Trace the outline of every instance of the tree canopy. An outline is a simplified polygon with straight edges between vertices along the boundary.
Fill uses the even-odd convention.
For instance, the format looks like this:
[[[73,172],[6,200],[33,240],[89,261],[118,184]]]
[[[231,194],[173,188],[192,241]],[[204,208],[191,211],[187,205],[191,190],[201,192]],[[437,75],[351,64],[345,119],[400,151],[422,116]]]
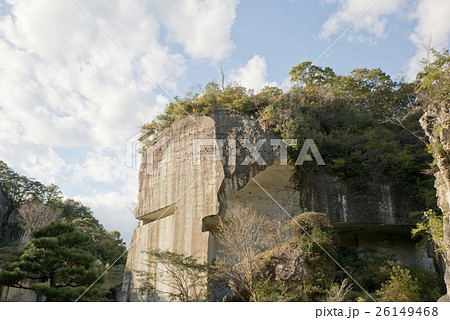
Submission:
[[[0,284],[34,290],[38,294],[46,296],[47,301],[66,301],[75,300],[84,290],[88,286],[96,280],[99,274],[94,264],[96,257],[78,246],[89,241],[89,236],[81,231],[76,229],[74,225],[66,222],[55,221],[43,227],[33,230],[31,234],[31,241],[25,245],[23,252],[18,260],[6,266],[4,271],[0,271]],[[28,287],[22,283],[25,279],[34,280]]]
[[[315,172],[320,170],[344,180],[362,193],[368,185],[375,182],[403,188],[422,203],[423,209],[436,207],[432,176],[424,174],[433,160],[426,146],[426,138],[418,120],[423,113],[418,107],[417,87],[419,82],[408,83],[394,80],[380,69],[359,68],[352,71],[347,75],[338,75],[329,67],[317,66],[306,60],[291,69],[292,87],[287,91],[274,87],[266,87],[256,93],[241,86],[232,84],[222,87],[216,83],[209,83],[201,94],[188,94],[185,98],[169,103],[164,113],[158,116],[155,121],[142,126],[141,141],[149,141],[156,133],[160,132],[174,121],[195,113],[210,114],[218,110],[234,113],[249,114],[258,119],[260,125],[279,134],[282,138],[302,140],[313,139],[328,166],[319,169],[307,164],[296,167],[298,178],[307,170]],[[443,56],[424,69],[426,73],[418,76],[422,82],[422,86],[440,70],[448,54]],[[301,144],[287,148],[290,154],[296,160]]]
[[[26,286],[40,294],[45,295],[49,301],[69,301],[77,298],[84,288],[95,280],[97,275],[116,262],[110,273],[105,275],[105,282],[98,282],[84,298],[99,301],[109,301],[115,299],[111,289],[121,284],[126,255],[115,261],[127,250],[119,232],[106,230],[94,216],[90,208],[75,200],[63,198],[61,190],[53,184],[47,186],[35,180],[19,174],[7,166],[6,162],[0,161],[0,188],[9,210],[1,217],[3,228],[0,234],[5,236],[11,228],[17,232],[16,238],[4,237],[0,245],[0,284],[21,288]],[[19,221],[15,227],[7,223],[9,217],[16,209]],[[21,248],[17,240],[31,234],[31,241]],[[24,282],[27,278],[32,282]]]

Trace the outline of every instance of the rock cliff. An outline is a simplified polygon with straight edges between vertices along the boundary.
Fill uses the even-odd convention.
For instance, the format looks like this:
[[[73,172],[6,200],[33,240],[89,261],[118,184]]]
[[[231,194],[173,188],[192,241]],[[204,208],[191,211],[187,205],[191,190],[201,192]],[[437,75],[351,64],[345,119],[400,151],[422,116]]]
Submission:
[[[322,170],[293,179],[295,168],[280,161],[281,148],[270,143],[269,139],[280,139],[275,134],[259,126],[254,117],[230,114],[222,111],[208,116],[200,115],[185,118],[165,129],[151,147],[143,152],[139,176],[139,189],[138,204],[135,214],[139,222],[130,245],[127,261],[127,271],[121,296],[121,301],[155,300],[155,297],[145,297],[138,295],[139,281],[138,271],[146,271],[145,250],[158,249],[193,255],[201,262],[207,263],[212,261],[216,254],[216,243],[212,231],[220,219],[227,216],[227,210],[237,205],[242,206],[249,205],[259,213],[279,221],[288,221],[289,217],[280,208],[274,199],[292,216],[307,211],[325,212],[338,229],[342,229],[345,241],[350,247],[387,241],[408,259],[422,259],[431,264],[424,251],[418,253],[410,241],[409,229],[413,222],[409,216],[410,211],[423,209],[404,192],[385,185],[373,184],[363,194],[339,179],[329,176]],[[259,151],[259,159],[245,147],[245,139]],[[216,139],[217,145],[210,145],[208,139]],[[266,139],[264,143],[257,145],[259,139]],[[199,143],[197,139],[206,139]],[[327,150],[320,150],[323,155]],[[163,300],[167,297],[156,297]]]
[[[0,190],[0,234],[1,240],[6,242],[11,241],[17,240],[19,235],[20,231],[15,227],[17,223],[17,210],[12,210],[8,205],[8,201]]]
[[[17,231],[8,227],[8,225],[15,225],[17,222],[17,210],[11,211],[7,204],[7,202],[2,192],[0,190],[0,225],[4,225],[3,234],[3,241],[7,242],[13,240],[17,239]],[[0,301],[21,301],[30,302],[39,301],[40,298],[32,291],[23,289],[15,288],[10,288],[6,286],[0,286]]]
[[[450,261],[448,256],[450,252],[450,226],[449,222],[450,212],[450,116],[449,105],[444,102],[437,104],[432,104],[428,105],[425,112],[420,121],[429,139],[435,157],[438,170],[435,174],[435,185],[437,192],[438,204],[443,213],[444,240],[444,244],[446,251],[446,265],[445,280],[447,287],[447,294],[439,300],[442,301],[450,301],[449,292],[450,294]]]

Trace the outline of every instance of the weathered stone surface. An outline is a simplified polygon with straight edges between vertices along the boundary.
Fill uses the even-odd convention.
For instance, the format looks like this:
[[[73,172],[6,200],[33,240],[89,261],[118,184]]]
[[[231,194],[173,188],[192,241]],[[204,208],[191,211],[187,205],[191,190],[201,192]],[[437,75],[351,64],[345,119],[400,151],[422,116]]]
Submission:
[[[44,301],[43,296],[38,296],[34,291],[20,288],[16,288],[4,286],[0,286],[0,302],[35,302]],[[25,286],[29,286],[31,282],[30,280],[26,280],[21,283]]]
[[[368,193],[361,195],[354,192],[344,183],[325,174],[301,177],[301,187],[297,189],[293,182],[294,167],[280,164],[279,150],[270,144],[269,139],[277,137],[271,132],[260,127],[254,117],[218,112],[210,116],[197,115],[178,121],[162,132],[153,148],[143,154],[139,177],[139,193],[136,214],[140,224],[135,230],[128,254],[126,284],[121,295],[121,301],[149,300],[149,297],[139,297],[136,292],[140,282],[135,271],[146,270],[144,251],[151,249],[158,249],[193,255],[202,263],[212,262],[216,255],[216,243],[212,231],[219,217],[226,217],[228,210],[235,206],[250,206],[259,213],[279,222],[283,222],[305,211],[315,211],[324,212],[335,222],[359,224],[396,225],[410,225],[409,212],[420,209],[399,190],[393,190],[388,186],[372,185]],[[216,154],[213,146],[203,146],[201,150],[200,165],[195,165],[193,157],[194,139],[220,139],[223,143],[223,152],[221,160],[207,160],[205,156]],[[252,162],[248,165],[241,165],[250,153],[240,142],[247,138],[254,146],[259,139],[268,139],[258,151],[265,163]],[[288,277],[296,262],[292,265],[286,262],[279,273],[279,277]],[[236,138],[236,164],[233,160],[233,142]],[[324,155],[327,150],[320,150]],[[279,257],[288,261],[287,257]],[[163,300],[167,297],[158,297]]]
[[[4,241],[12,241],[17,240],[17,234],[12,230],[8,228],[8,224],[12,224],[17,223],[17,210],[12,210],[7,204],[7,200],[0,190],[0,232],[2,232],[2,236]]]
[[[38,298],[34,291],[17,288],[12,288],[4,286],[0,286],[0,301],[19,301],[30,302],[37,301]],[[13,239],[14,234],[7,229],[8,223],[17,223],[17,212],[16,210],[9,212],[10,208],[6,204],[7,202],[2,192],[0,190],[0,225],[4,224],[4,229],[2,230],[4,239],[2,239],[8,241]],[[10,213],[8,219],[4,221],[2,220],[7,218],[6,217],[7,213]]]
[[[449,294],[447,294],[443,295],[441,298],[439,298],[437,302],[450,302],[450,298]]]
[[[265,278],[273,280],[302,280],[307,274],[306,261],[302,252],[298,247],[290,245],[284,245],[276,249],[271,252],[264,255],[264,267],[263,274]]]
[[[304,211],[326,212],[331,221],[335,222],[358,223],[366,223],[393,225],[412,225],[414,222],[408,213],[418,210],[419,206],[416,199],[409,197],[403,190],[386,185],[378,184],[370,184],[364,192],[360,192],[354,188],[349,186],[337,178],[331,177],[324,174],[316,174],[312,173],[309,175],[305,175],[299,178],[300,186],[299,190],[300,196],[300,208]]]
[[[450,292],[450,261],[449,257],[450,251],[450,226],[449,222],[450,214],[450,130],[450,113],[448,104],[443,102],[439,104],[429,104],[420,120],[420,122],[428,137],[432,146],[436,160],[438,171],[435,175],[435,187],[437,192],[438,204],[444,215],[443,219],[444,231],[444,244],[446,251],[446,265],[445,280],[447,287],[447,299]]]

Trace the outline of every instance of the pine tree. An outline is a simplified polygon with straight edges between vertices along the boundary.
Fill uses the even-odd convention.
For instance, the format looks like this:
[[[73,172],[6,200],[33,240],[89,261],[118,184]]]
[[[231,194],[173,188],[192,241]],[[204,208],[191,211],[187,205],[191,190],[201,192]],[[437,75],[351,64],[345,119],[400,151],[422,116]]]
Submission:
[[[75,301],[87,287],[96,280],[99,274],[95,267],[96,258],[90,253],[79,246],[88,241],[90,236],[75,228],[73,224],[61,221],[55,221],[43,227],[32,231],[31,236],[31,241],[25,245],[24,250],[18,261],[12,263],[6,266],[4,270],[0,270],[0,284],[12,287],[34,290],[37,294],[44,295],[47,301]],[[27,279],[31,280],[31,285],[25,285]],[[92,295],[95,290],[89,290]]]

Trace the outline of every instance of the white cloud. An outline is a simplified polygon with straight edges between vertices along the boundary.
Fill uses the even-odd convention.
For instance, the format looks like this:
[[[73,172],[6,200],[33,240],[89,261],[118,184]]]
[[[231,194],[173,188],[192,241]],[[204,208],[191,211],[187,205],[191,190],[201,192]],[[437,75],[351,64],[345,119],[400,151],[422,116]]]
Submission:
[[[405,7],[406,0],[380,0],[373,5],[349,31],[347,35],[349,40],[366,41],[373,41],[373,38],[385,38],[387,35],[387,30],[388,16],[398,13]],[[353,23],[365,10],[370,7],[375,0],[326,0],[325,2],[331,4],[337,3],[338,9],[329,16],[326,22],[322,25],[319,37],[323,39],[329,39],[331,36],[343,31]]]
[[[39,177],[39,181],[45,184],[55,183],[57,179],[57,175],[60,173],[62,168],[66,166],[66,162],[59,156],[55,152],[52,148],[45,148],[47,149],[45,154],[28,153],[28,155],[23,161],[21,165],[22,169],[26,172],[28,176],[33,177]]]
[[[416,74],[421,70],[423,66],[420,62],[421,59],[426,57],[427,52],[427,48],[430,44],[433,49],[441,50],[448,48],[450,41],[450,25],[449,21],[450,13],[450,2],[447,0],[421,0],[423,1],[418,1],[414,11],[411,15],[411,19],[418,21],[413,33],[409,37],[416,47],[416,55],[410,59],[408,63],[408,79],[413,80]]]
[[[371,42],[375,39],[384,39],[388,34],[389,23],[389,18],[395,15],[396,18],[403,15],[409,15],[410,19],[417,23],[415,29],[410,35],[410,39],[416,48],[416,53],[407,63],[407,74],[408,80],[413,80],[415,76],[423,67],[420,61],[427,55],[427,48],[430,44],[432,48],[439,50],[447,48],[450,41],[450,24],[447,19],[450,15],[450,2],[447,0],[419,0],[408,2],[404,0],[379,0],[353,27],[348,33],[347,39],[352,40]],[[373,0],[324,0],[323,2],[329,4],[337,4],[337,10],[333,12],[322,26],[319,37],[327,39],[334,35],[343,31],[355,21],[359,15],[373,3]]]
[[[282,80],[278,87],[284,91],[288,91],[292,86],[293,85],[291,81],[291,76],[287,76],[286,78]]]
[[[100,182],[112,183],[122,178],[123,178],[123,172],[124,170],[123,161],[120,161],[120,155],[109,156],[100,151],[95,152],[88,152],[87,156],[85,160],[82,164],[76,164],[74,168],[74,178],[79,181],[88,180],[90,179],[95,181]]]
[[[165,26],[168,30],[170,39],[181,44],[188,55],[194,58],[205,58],[210,59],[214,62],[218,61],[226,57],[230,52],[234,46],[230,39],[231,31],[232,26],[236,17],[236,8],[239,2],[238,0],[211,0],[207,1],[189,0],[173,0],[171,1],[161,0],[156,1],[158,11]]]
[[[267,78],[267,66],[265,60],[265,58],[258,55],[255,55],[250,59],[246,65],[242,67],[235,71],[231,71],[230,77],[233,82],[236,82],[245,87],[258,91],[264,87],[269,85],[272,86],[276,86],[275,82],[268,83]]]
[[[123,231],[127,221],[135,222],[125,207],[137,197],[137,171],[126,171],[124,158],[126,139],[136,133],[140,124],[151,120],[162,111],[169,98],[72,0],[7,0],[8,8],[0,13],[0,153],[2,158],[16,170],[26,173],[43,182],[61,184],[69,181],[87,188],[77,196],[90,204],[101,223],[105,218],[109,227]],[[98,0],[79,0],[82,6],[134,57],[140,62],[147,72],[171,94],[178,95],[178,87],[186,75],[186,59],[182,53],[175,52],[161,39],[160,28],[167,28],[170,39],[181,44],[191,57],[215,60],[224,58],[233,47],[230,37],[237,1],[206,1],[200,0],[178,1],[113,0],[106,2]],[[73,155],[75,147],[85,153]],[[127,185],[126,190],[117,190],[117,186]],[[107,185],[102,189],[97,185]]]
[[[117,149],[123,137],[133,131],[142,120],[154,115],[149,106],[155,97],[152,91],[156,86],[88,17],[71,1],[15,1],[12,11],[13,17],[6,15],[0,21],[1,47],[2,57],[0,64],[0,86],[4,89],[0,95],[2,114],[11,126],[19,124],[22,129],[21,138],[34,143],[63,146],[91,146]],[[132,2],[117,1],[109,6],[107,11],[100,11],[104,6],[99,6],[99,2],[87,2],[86,7],[94,15],[99,16],[101,21],[131,53],[135,55],[158,82],[173,89],[185,72],[184,61],[182,55],[170,53],[169,48],[158,43],[158,26],[153,15],[145,10],[144,1]],[[127,28],[118,28],[121,23],[127,24]]]
[[[91,208],[97,217],[100,217],[100,222],[105,226],[107,230],[116,230],[120,231],[123,238],[128,244],[130,244],[133,231],[137,225],[137,220],[134,219],[134,215],[129,209],[131,206],[130,194],[114,191],[110,192],[95,192],[91,195],[87,196],[75,196],[74,199],[83,203]]]
[[[92,208],[93,211],[102,224],[109,230],[119,230],[126,241],[130,243],[132,234],[137,222],[134,217],[134,213],[130,211],[132,204],[136,200],[138,185],[138,176],[137,171],[133,168],[126,168],[121,161],[115,161],[114,157],[111,157],[104,154],[98,154],[91,153],[85,163],[87,165],[79,169],[87,169],[87,173],[80,173],[83,175],[90,174],[94,174],[97,181],[103,182],[114,181],[115,190],[109,191],[90,189],[88,194],[79,194],[73,197],[75,199]],[[96,170],[101,170],[102,162],[108,167],[108,170],[96,175]],[[84,184],[88,185],[89,179],[83,179]],[[113,177],[107,178],[108,173]]]

